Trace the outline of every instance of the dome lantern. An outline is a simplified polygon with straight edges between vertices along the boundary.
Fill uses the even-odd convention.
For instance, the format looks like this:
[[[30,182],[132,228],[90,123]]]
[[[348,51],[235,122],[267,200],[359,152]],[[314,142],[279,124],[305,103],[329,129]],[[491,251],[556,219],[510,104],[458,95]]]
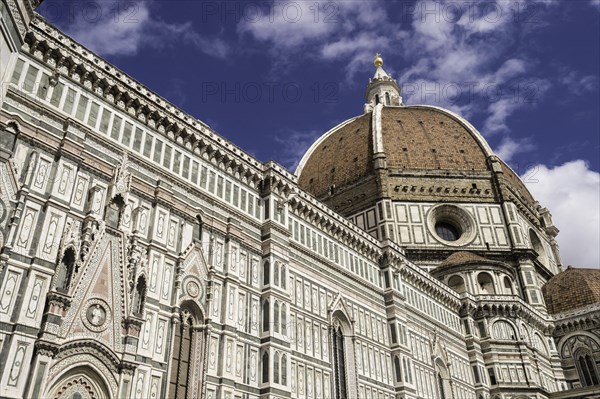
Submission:
[[[376,72],[369,82],[365,96],[367,102],[364,107],[364,112],[366,113],[371,112],[376,105],[381,104],[384,106],[402,106],[402,98],[400,94],[400,88],[395,80],[382,68],[383,62],[381,55],[377,53],[374,59],[374,64],[376,68]]]

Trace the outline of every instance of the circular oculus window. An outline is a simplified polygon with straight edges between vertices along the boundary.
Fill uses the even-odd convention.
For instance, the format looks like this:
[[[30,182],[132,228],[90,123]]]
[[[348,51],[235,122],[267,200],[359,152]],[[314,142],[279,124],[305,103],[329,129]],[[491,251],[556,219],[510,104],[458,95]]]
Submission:
[[[443,244],[450,246],[463,246],[468,244],[474,240],[476,233],[476,227],[474,218],[465,210],[459,206],[447,204],[441,204],[430,209],[427,216],[427,224],[430,232],[436,240]]]
[[[453,224],[446,221],[440,221],[435,224],[435,230],[437,235],[441,238],[446,241],[456,241],[460,238],[462,234],[460,230]]]

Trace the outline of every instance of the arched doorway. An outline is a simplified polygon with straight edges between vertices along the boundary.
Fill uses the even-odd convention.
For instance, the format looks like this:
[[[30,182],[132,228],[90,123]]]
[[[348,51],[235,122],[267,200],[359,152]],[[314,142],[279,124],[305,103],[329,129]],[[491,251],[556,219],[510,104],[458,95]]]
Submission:
[[[51,389],[48,398],[55,399],[110,399],[111,396],[102,378],[90,367],[81,366],[73,369],[66,373]]]

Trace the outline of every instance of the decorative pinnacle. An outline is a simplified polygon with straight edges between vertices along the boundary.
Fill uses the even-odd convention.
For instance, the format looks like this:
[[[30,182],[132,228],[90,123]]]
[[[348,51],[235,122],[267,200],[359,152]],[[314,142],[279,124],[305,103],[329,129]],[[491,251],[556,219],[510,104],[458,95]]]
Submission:
[[[381,67],[383,64],[383,59],[382,59],[380,54],[378,53],[375,55],[374,64],[377,67]]]

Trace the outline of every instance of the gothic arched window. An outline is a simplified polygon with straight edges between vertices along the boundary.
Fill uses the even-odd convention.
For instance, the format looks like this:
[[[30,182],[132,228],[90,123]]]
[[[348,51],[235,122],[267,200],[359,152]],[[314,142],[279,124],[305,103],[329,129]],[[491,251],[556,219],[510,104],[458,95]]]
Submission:
[[[281,385],[287,385],[287,356],[284,354],[281,358]]]
[[[270,281],[270,263],[267,261],[266,260],[263,266],[263,285],[269,285]]]
[[[280,308],[279,301],[275,300],[274,303],[274,330],[275,332],[279,332],[280,311]]]
[[[332,312],[332,324],[329,330],[330,347],[332,370],[334,398],[339,399],[344,399],[354,395],[358,392],[357,379],[357,360],[360,355],[355,353],[354,342],[354,330],[349,317],[341,308]],[[322,353],[326,353],[327,349],[325,342],[324,342],[321,349]],[[309,339],[309,334],[307,329],[306,341]]]
[[[379,104],[380,102],[380,98],[378,94],[376,94],[375,97],[375,104]]]
[[[391,101],[389,92],[386,92],[385,95],[385,103],[388,107],[389,106],[391,105]]]
[[[279,352],[275,352],[274,357],[273,371],[274,375],[273,382],[279,384],[280,366],[280,357]]]
[[[270,318],[269,316],[270,310],[269,301],[265,300],[263,304],[263,331],[269,331]]]
[[[335,397],[338,399],[345,399],[347,396],[346,369],[345,348],[344,336],[340,326],[337,326],[333,332],[333,351],[335,368],[334,366],[335,380]]]
[[[582,353],[580,352],[576,358],[576,363],[582,386],[590,386],[599,384],[599,380],[595,362],[589,353],[584,352]]]
[[[439,398],[441,399],[445,399],[446,397],[443,378],[439,372],[437,375],[438,390],[439,392]]]
[[[446,399],[447,395],[451,392],[450,381],[450,375],[448,369],[444,363],[440,358],[437,358],[435,362],[434,361],[436,372],[436,380],[437,384],[438,396],[441,399]]]
[[[281,326],[281,334],[285,336],[287,336],[287,315],[286,306],[287,305],[283,304],[281,306],[281,316],[280,320]]]
[[[193,390],[197,387],[193,380],[195,363],[201,364],[201,362],[196,362],[196,356],[202,356],[196,352],[196,348],[202,348],[201,337],[200,333],[194,326],[200,318],[192,309],[184,304],[180,313],[180,323],[174,326],[174,338],[173,351],[171,361],[171,373],[169,385],[169,399],[185,399],[192,396]],[[202,375],[202,373],[197,374]]]
[[[403,381],[402,380],[401,369],[400,360],[398,356],[395,356],[394,359],[394,365],[396,381],[399,382]]]
[[[262,358],[262,382],[266,384],[269,380],[269,357],[268,352],[264,352]]]

